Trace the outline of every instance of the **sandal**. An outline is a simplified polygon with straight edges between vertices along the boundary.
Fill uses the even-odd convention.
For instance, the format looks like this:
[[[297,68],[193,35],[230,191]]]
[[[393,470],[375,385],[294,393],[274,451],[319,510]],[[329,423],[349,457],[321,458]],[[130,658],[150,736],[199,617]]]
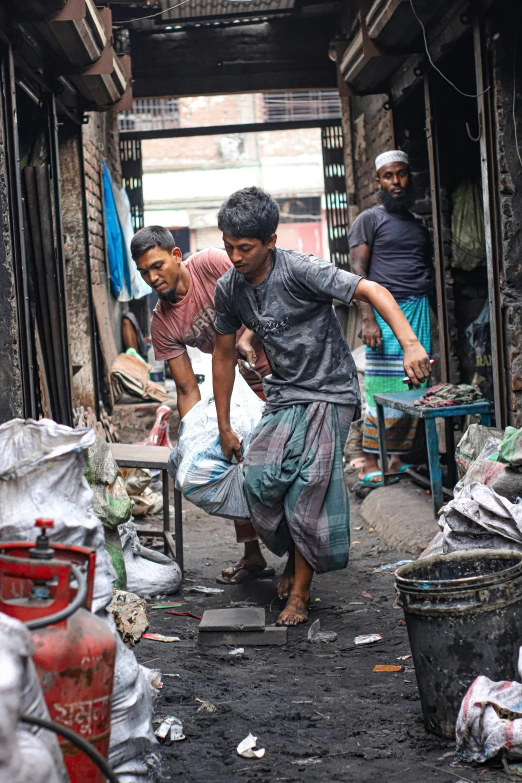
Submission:
[[[221,584],[229,584],[236,585],[256,579],[273,577],[275,574],[275,568],[263,566],[254,563],[238,561],[232,568],[232,576],[228,578],[224,576],[217,577],[216,581]]]
[[[357,489],[373,489],[378,487],[382,487],[384,483],[382,479],[382,471],[377,471],[366,474],[363,479],[359,479],[356,485]],[[389,484],[397,483],[399,480],[398,476],[395,478],[389,478]],[[381,477],[381,481],[373,481],[371,480],[376,477]]]

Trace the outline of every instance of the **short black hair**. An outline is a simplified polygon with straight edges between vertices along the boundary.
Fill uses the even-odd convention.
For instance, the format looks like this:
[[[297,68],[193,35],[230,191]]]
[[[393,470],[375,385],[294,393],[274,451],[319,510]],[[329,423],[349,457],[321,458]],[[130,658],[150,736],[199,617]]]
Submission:
[[[265,243],[276,232],[279,221],[279,207],[275,199],[259,187],[253,186],[236,191],[224,201],[218,213],[218,227],[224,233],[229,234],[237,238],[253,238],[258,239]]]
[[[133,237],[130,246],[132,258],[136,261],[148,251],[154,247],[158,247],[165,250],[171,250],[176,247],[175,241],[171,232],[167,229],[158,225],[154,225],[145,227],[137,231]]]

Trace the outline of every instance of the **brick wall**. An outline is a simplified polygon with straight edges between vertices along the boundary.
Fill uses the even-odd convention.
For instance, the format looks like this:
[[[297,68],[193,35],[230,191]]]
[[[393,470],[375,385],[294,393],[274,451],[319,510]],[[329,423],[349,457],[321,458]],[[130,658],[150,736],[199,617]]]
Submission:
[[[360,211],[375,205],[375,193],[376,189],[374,160],[376,156],[385,150],[393,149],[395,145],[393,125],[393,116],[391,111],[386,111],[383,106],[387,99],[387,95],[374,95],[370,96],[357,96],[352,99],[352,125],[353,151],[356,180],[356,197],[357,205]]]
[[[83,134],[85,181],[89,243],[89,251],[91,270],[92,284],[107,284],[107,270],[105,252],[105,243],[102,198],[102,153],[104,152],[105,118],[101,113],[89,113],[89,122],[84,128]]]

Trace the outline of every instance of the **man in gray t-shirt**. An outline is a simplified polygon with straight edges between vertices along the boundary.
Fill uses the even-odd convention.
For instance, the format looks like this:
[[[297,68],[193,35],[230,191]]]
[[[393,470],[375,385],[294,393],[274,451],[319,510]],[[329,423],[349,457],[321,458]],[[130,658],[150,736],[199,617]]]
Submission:
[[[390,326],[404,350],[404,369],[415,386],[423,382],[430,372],[429,359],[392,295],[384,287],[309,256],[276,248],[279,209],[275,200],[255,186],[235,192],[221,207],[218,218],[226,250],[234,267],[217,282],[215,294],[216,322],[216,346],[213,357],[213,384],[221,442],[225,458],[243,460],[241,445],[230,424],[230,404],[235,372],[235,333],[243,323],[261,339],[273,374],[263,379],[268,408],[252,437],[245,463],[245,491],[254,526],[265,543],[278,556],[289,551],[289,562],[277,592],[288,600],[277,624],[294,625],[307,621],[310,587],[314,571],[322,572],[347,566],[349,539],[349,512],[342,465],[342,452],[350,423],[360,402],[354,362],[333,310],[333,297],[349,303],[352,298],[371,304]]]

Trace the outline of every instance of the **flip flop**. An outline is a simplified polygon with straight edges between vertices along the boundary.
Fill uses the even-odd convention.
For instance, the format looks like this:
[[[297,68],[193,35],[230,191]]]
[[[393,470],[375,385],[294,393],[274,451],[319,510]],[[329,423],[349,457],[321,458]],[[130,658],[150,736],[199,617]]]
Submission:
[[[396,471],[395,471],[397,475],[403,474],[404,475],[407,471],[408,470],[414,467],[414,465],[412,464],[404,464]]]
[[[384,484],[383,480],[379,481],[372,481],[372,478],[378,477],[382,477],[382,471],[376,471],[365,475],[363,479],[359,479],[356,486],[359,489],[373,489],[378,487],[382,487]],[[397,483],[399,479],[398,477],[396,478],[390,478],[389,481],[390,484]]]
[[[263,578],[268,578],[275,575],[275,569],[271,567],[265,567],[258,564],[245,562],[235,564],[232,568],[233,573],[230,578],[226,578],[223,576],[216,578],[216,581],[221,584],[225,584],[238,585],[248,581]],[[245,571],[247,572],[244,577],[238,580],[236,578],[241,571]]]

